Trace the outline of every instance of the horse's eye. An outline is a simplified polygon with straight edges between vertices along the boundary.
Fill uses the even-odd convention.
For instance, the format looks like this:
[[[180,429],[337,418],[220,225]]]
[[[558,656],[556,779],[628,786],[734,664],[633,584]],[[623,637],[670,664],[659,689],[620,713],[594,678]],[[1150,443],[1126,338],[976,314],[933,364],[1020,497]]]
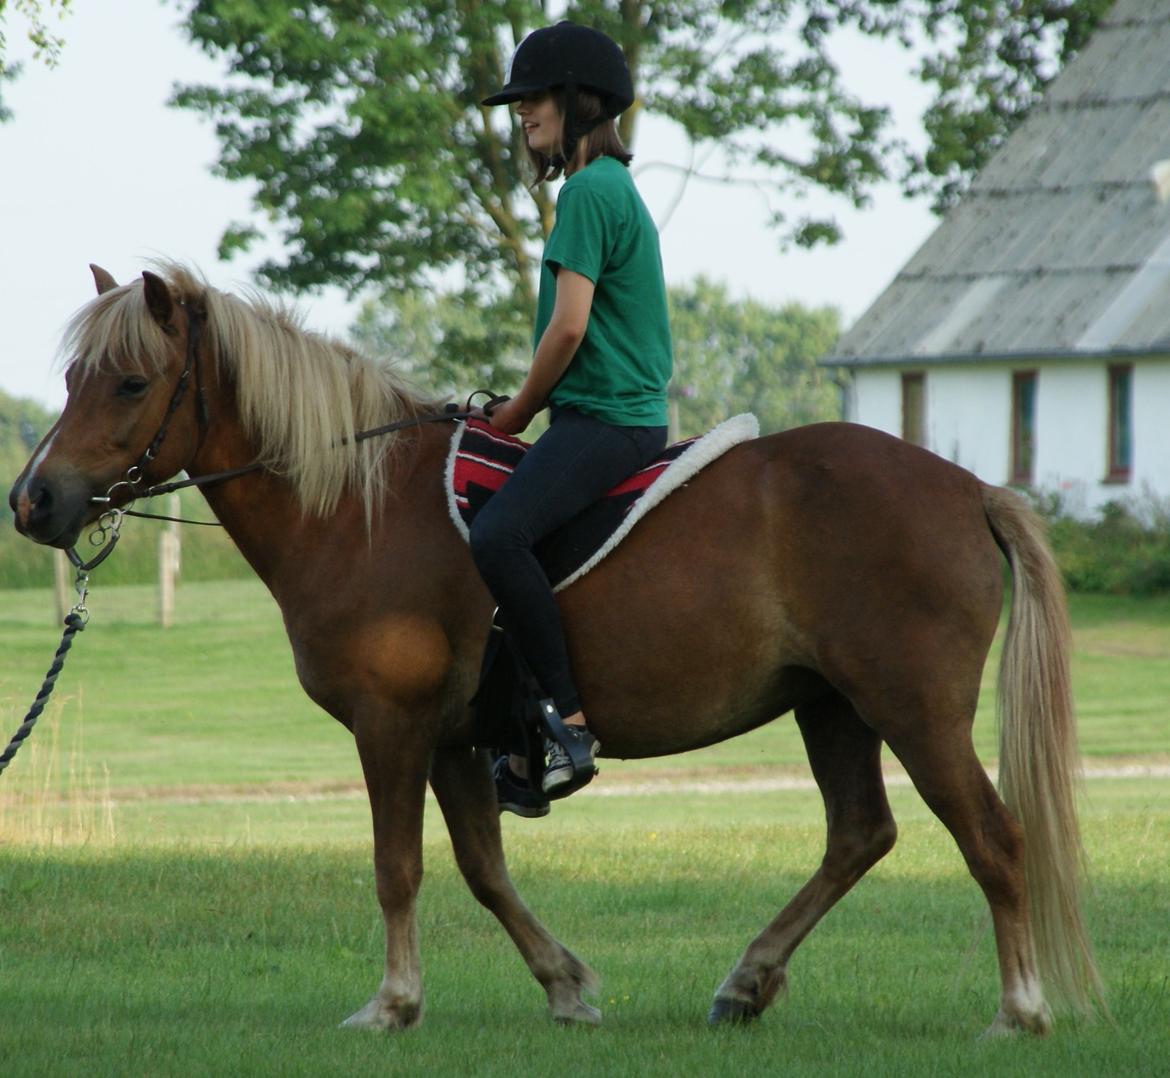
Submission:
[[[116,395],[126,399],[138,399],[144,395],[149,385],[148,379],[140,375],[131,375],[122,379],[117,387]]]

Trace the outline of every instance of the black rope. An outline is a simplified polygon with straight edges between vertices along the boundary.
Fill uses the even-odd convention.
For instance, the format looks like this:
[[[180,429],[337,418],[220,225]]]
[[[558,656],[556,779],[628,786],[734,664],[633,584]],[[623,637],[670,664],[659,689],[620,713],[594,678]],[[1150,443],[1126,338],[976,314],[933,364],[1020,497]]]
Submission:
[[[0,757],[0,774],[6,768],[30,733],[54,689],[57,678],[64,664],[66,655],[72,645],[74,636],[85,628],[85,620],[79,612],[73,611],[65,619],[65,630],[49,670],[33,704],[21,725]]]

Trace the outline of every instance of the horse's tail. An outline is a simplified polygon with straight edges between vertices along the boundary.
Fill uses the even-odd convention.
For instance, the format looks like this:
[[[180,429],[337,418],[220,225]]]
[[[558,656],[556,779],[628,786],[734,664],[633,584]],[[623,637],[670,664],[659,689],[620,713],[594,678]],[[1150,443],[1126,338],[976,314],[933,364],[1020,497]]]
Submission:
[[[1081,878],[1084,858],[1077,818],[1076,796],[1080,767],[1069,668],[1071,635],[1062,579],[1045,538],[1043,523],[1019,496],[1010,491],[984,485],[983,502],[990,524],[1011,565],[1014,596],[1000,666],[997,708],[1000,734],[999,787],[1005,802],[1024,830],[1027,891],[1040,973],[1055,1001],[1082,1013],[1105,1009],[1103,989],[1081,912]]]

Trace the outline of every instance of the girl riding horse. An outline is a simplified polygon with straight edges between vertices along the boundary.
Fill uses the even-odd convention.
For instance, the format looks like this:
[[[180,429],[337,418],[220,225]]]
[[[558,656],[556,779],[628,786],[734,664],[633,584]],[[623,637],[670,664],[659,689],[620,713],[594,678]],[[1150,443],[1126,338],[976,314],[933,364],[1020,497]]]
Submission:
[[[543,816],[549,811],[548,795],[563,796],[585,785],[593,776],[598,743],[588,729],[572,673],[559,611],[550,583],[532,549],[542,539],[654,458],[667,441],[666,387],[672,372],[672,348],[657,230],[628,173],[630,156],[618,136],[614,119],[634,101],[629,69],[619,45],[597,30],[564,22],[532,33],[516,49],[503,88],[483,101],[488,106],[516,102],[537,184],[567,176],[557,201],[556,221],[542,257],[532,365],[517,395],[490,410],[490,423],[505,434],[521,433],[547,404],[552,409],[549,427],[472,524],[470,539],[475,564],[499,607],[499,617],[558,714],[549,725],[561,740],[546,739],[547,760],[540,785],[528,782],[528,759],[519,753],[497,761],[494,771],[500,807],[524,816]]]

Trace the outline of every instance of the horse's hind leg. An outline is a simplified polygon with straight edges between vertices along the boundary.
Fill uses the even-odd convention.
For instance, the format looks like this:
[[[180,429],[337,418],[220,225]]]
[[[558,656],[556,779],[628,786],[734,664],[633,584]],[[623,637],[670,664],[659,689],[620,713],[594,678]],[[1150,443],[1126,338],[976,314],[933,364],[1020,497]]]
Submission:
[[[824,799],[827,825],[826,851],[818,871],[750,946],[716,992],[709,1019],[712,1023],[745,1021],[757,1017],[786,985],[786,965],[797,947],[830,908],[856,884],[866,872],[895,845],[896,827],[890,812],[880,767],[881,738],[862,722],[848,701],[836,693],[796,710],[796,718],[805,743],[812,771]]]
[[[486,753],[463,748],[437,751],[432,765],[431,783],[446,821],[458,865],[476,899],[497,917],[516,945],[533,975],[546,990],[551,1016],[560,1022],[600,1023],[600,1012],[582,1000],[582,991],[596,991],[597,979],[591,970],[549,934],[521,900],[508,875],[502,847],[497,800]]]
[[[1022,1030],[1037,1034],[1049,1033],[1053,1021],[1040,986],[1026,897],[1022,831],[1001,800],[977,758],[967,730],[950,732],[946,727],[923,719],[914,729],[930,734],[908,738],[905,733],[889,738],[889,744],[907,770],[921,796],[954,837],[972,875],[989,903],[993,920],[1001,978],[1001,1006],[987,1034],[998,1035]]]

